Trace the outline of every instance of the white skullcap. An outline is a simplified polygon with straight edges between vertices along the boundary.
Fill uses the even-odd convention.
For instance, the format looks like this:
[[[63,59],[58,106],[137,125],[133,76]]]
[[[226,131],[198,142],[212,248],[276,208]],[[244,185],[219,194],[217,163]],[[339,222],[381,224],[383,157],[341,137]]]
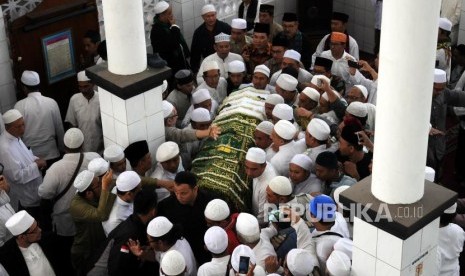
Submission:
[[[318,80],[324,80],[329,83],[331,82],[329,78],[323,75],[314,75],[311,80],[311,83],[315,85],[316,86],[318,86]]]
[[[225,220],[230,214],[230,211],[228,206],[226,202],[220,199],[212,199],[207,205],[204,212],[205,217],[210,220],[213,221],[217,222]]]
[[[234,60],[228,64],[228,72],[231,73],[242,73],[246,71],[245,65],[242,61],[236,60]]]
[[[343,185],[336,188],[333,193],[333,197],[335,202],[342,210],[344,204],[340,203],[340,194],[347,189],[351,187],[347,185]]]
[[[259,224],[257,218],[250,214],[246,213],[240,213],[237,218],[236,223],[236,232],[242,236],[249,237],[254,237],[257,241],[259,238],[260,233]]]
[[[217,62],[213,60],[209,60],[211,61],[206,61],[203,67],[203,72],[206,72],[212,70],[219,70],[219,67]]]
[[[211,99],[211,96],[208,90],[206,89],[200,88],[202,89],[199,89],[192,94],[192,103],[194,104],[198,104],[203,102],[204,101]]]
[[[82,71],[80,71],[77,76],[77,78],[78,82],[87,82],[91,80],[86,76],[86,74],[84,70]]]
[[[434,182],[435,176],[435,170],[433,168],[426,166],[425,169],[425,179],[431,182]]]
[[[21,82],[25,85],[30,86],[36,86],[40,84],[40,78],[37,72],[25,70],[22,74],[21,78]]]
[[[351,262],[349,256],[348,256],[344,253],[340,251],[334,250],[330,255],[327,260],[326,264],[327,268],[331,275],[344,276],[348,276],[350,275],[351,267]]]
[[[4,116],[2,116],[4,124],[9,124],[23,117],[19,110],[13,109],[11,109],[9,110],[2,115]]]
[[[347,238],[341,238],[337,240],[337,242],[333,245],[334,250],[340,251],[344,253],[351,259],[352,259],[353,246],[353,242],[351,239]]]
[[[268,79],[270,75],[270,70],[267,66],[262,64],[263,65],[259,65],[255,67],[254,72],[255,73],[260,73],[264,74]]]
[[[277,94],[270,94],[272,95],[268,95],[267,100],[266,98],[265,103],[271,104],[274,105],[280,104],[284,103],[284,99],[281,95]]]
[[[256,130],[260,131],[268,135],[271,135],[272,132],[274,127],[274,124],[268,121],[263,121],[257,125]]]
[[[99,158],[95,158],[91,161],[89,162],[88,166],[88,170],[94,173],[95,173],[96,176],[101,176],[106,173],[109,169],[109,162],[100,157]]]
[[[289,105],[282,103],[275,105],[272,112],[272,115],[282,120],[287,120],[289,121],[294,119],[293,113],[293,109]]]
[[[274,129],[275,133],[280,137],[285,140],[292,140],[294,137],[296,132],[296,128],[295,127],[291,122],[284,120],[280,120],[275,124]]]
[[[280,74],[276,82],[276,86],[277,85],[282,89],[286,91],[295,91],[298,83],[297,79],[292,76],[288,74],[282,73],[284,74]]]
[[[439,69],[435,69],[434,72],[434,83],[446,83],[447,81],[446,72],[443,70]]]
[[[212,12],[216,12],[216,8],[211,4],[206,4],[208,5],[204,5],[201,10],[201,15],[205,15],[207,13]]]
[[[209,251],[215,254],[219,254],[224,252],[227,249],[228,245],[228,238],[227,234],[225,230],[218,226],[211,226],[206,232],[204,236],[204,242],[206,246]]]
[[[236,18],[232,19],[231,27],[235,29],[239,29],[244,30],[247,28],[247,23],[245,19],[239,18]]]
[[[5,225],[8,230],[14,235],[12,236],[17,236],[27,231],[33,224],[35,220],[31,215],[24,210],[20,211],[19,211],[13,215],[6,221]]]
[[[168,83],[167,80],[163,80],[162,85],[162,93],[166,91],[168,87]]]
[[[156,160],[159,162],[164,162],[169,160],[179,155],[180,152],[179,147],[177,143],[170,141],[169,141],[162,143],[158,148],[156,154]]]
[[[124,159],[125,157],[123,148],[121,146],[113,144],[113,145],[108,146],[104,151],[103,155],[105,160],[109,161],[110,162],[118,162]]]
[[[452,24],[450,20],[446,18],[439,18],[439,28],[450,32],[452,28]]]
[[[211,116],[210,112],[207,109],[203,108],[197,108],[193,110],[191,114],[191,120],[195,122],[207,122],[211,121]]]
[[[133,171],[124,171],[117,177],[116,182],[116,186],[119,191],[123,192],[127,192],[132,190],[138,186],[140,184],[141,180],[140,176],[137,173]]]
[[[174,107],[169,101],[163,100],[162,102],[163,114],[164,118],[166,118],[170,116],[170,115],[173,111]]]
[[[304,94],[312,100],[318,102],[319,102],[320,94],[316,89],[310,87],[306,87],[302,92]]]
[[[239,271],[239,266],[240,258],[241,256],[248,257],[249,257],[249,261],[252,265],[256,263],[256,258],[255,254],[252,249],[248,246],[244,245],[241,244],[235,248],[231,256],[231,264],[233,269],[237,272]]]
[[[251,147],[247,152],[246,156],[246,160],[251,162],[259,164],[263,164],[266,163],[266,154],[264,150],[260,148],[256,147]]]
[[[352,86],[358,88],[361,92],[364,98],[366,99],[368,96],[368,92],[366,87],[362,85],[356,85]]]
[[[301,54],[298,52],[294,50],[290,49],[291,50],[286,50],[283,56],[285,58],[289,58],[294,60],[298,62],[299,62],[301,58]]]
[[[330,128],[328,124],[323,120],[318,118],[313,118],[310,122],[307,127],[307,131],[311,136],[320,141],[325,141],[329,138],[330,134]]]
[[[308,250],[302,249],[293,249],[288,252],[286,259],[287,265],[290,272],[295,276],[306,276],[311,274],[316,264],[312,262],[313,258],[311,254]]]
[[[222,32],[214,37],[215,43],[224,42],[229,42],[230,40],[230,35],[226,34]]]
[[[78,174],[75,179],[73,183],[73,185],[77,190],[78,192],[82,192],[86,190],[89,187],[93,180],[95,176],[94,172],[93,172],[89,170],[84,170]]]
[[[69,128],[64,135],[64,144],[67,148],[72,149],[76,149],[78,148],[83,144],[84,140],[84,136],[81,130],[77,128]]]
[[[445,214],[452,214],[456,213],[457,205],[457,203],[454,203],[454,204],[445,210],[444,211]]]
[[[297,165],[305,170],[310,171],[310,170],[313,166],[313,164],[312,160],[308,155],[304,154],[297,154],[291,159],[290,163]]]
[[[154,8],[155,14],[160,14],[167,10],[169,8],[169,4],[167,2],[163,1],[159,1],[155,6]]]
[[[275,176],[270,182],[268,186],[273,192],[279,195],[283,196],[287,196],[292,194],[292,189],[293,191],[292,185],[290,181],[287,177],[281,176]]]
[[[161,269],[163,273],[163,275],[170,276],[175,276],[179,275],[185,271],[186,269],[186,264],[184,258],[182,254],[176,250],[170,250],[166,252],[161,261]]]
[[[147,234],[154,238],[160,237],[168,233],[173,227],[173,225],[166,217],[162,216],[159,216],[151,220],[147,227]]]
[[[353,102],[351,103],[350,103],[346,110],[348,113],[353,115],[357,117],[361,117],[362,118],[368,115],[368,111],[366,106],[364,103],[360,102]]]

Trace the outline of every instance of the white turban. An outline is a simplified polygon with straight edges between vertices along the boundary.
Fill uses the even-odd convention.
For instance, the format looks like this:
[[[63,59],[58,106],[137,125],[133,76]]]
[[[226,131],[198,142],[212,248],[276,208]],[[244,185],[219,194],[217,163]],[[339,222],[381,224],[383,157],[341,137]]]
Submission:
[[[443,70],[439,69],[435,69],[434,72],[434,83],[446,83],[447,81],[446,72]]]
[[[211,226],[206,232],[204,236],[204,242],[206,246],[209,251],[215,254],[219,254],[224,252],[227,249],[228,245],[228,237],[226,231],[220,227],[216,226]]]
[[[237,218],[236,223],[236,231],[241,237],[246,239],[245,243],[246,242],[252,242],[257,241],[260,237],[260,233],[259,224],[257,218],[250,214],[246,213],[240,213]]]
[[[353,242],[351,239],[347,238],[340,238],[342,239],[338,239],[334,246],[333,245],[334,250],[340,251],[344,253],[351,259],[352,259],[353,246]]]
[[[362,118],[368,115],[368,111],[366,106],[364,103],[360,102],[354,102],[350,103],[346,110],[348,113],[354,115],[354,116]]]
[[[270,70],[267,66],[262,64],[263,65],[259,65],[255,67],[254,72],[255,73],[260,73],[264,74],[268,79],[270,75]]]
[[[198,108],[194,109],[191,114],[191,120],[195,122],[207,122],[211,121],[211,115],[209,111],[207,109],[198,107],[200,108]]]
[[[77,128],[71,128],[66,131],[66,132],[64,136],[64,144],[67,148],[72,149],[76,149],[80,147],[83,144],[84,140],[84,136],[81,130]]]
[[[292,185],[290,181],[287,177],[281,176],[275,176],[270,182],[268,186],[273,192],[279,195],[284,196],[288,196],[292,194],[292,189],[293,191]]]
[[[284,103],[284,100],[282,96],[278,94],[270,94],[264,102],[270,104],[275,105]]]
[[[199,89],[193,93],[192,96],[192,103],[194,104],[198,104],[203,102],[204,101],[211,99],[211,96],[208,90],[206,89]]]
[[[275,124],[274,129],[275,133],[280,137],[285,140],[292,140],[294,137],[296,133],[296,129],[294,125],[288,121],[284,120],[280,120]]]
[[[237,272],[239,271],[239,266],[240,258],[241,256],[248,257],[249,257],[249,261],[252,265],[256,263],[256,257],[254,252],[249,246],[243,245],[241,244],[235,248],[231,256],[231,264],[233,269]]]
[[[206,61],[203,67],[203,72],[206,72],[212,70],[219,70],[219,67],[217,62],[213,60],[209,60],[211,61]]]
[[[263,121],[257,125],[256,130],[260,131],[268,135],[271,135],[272,132],[274,127],[274,124],[268,121]]]
[[[301,58],[301,54],[298,52],[294,50],[290,49],[288,50],[286,50],[283,56],[285,58],[289,58],[294,60],[298,62],[299,62]]]
[[[281,74],[280,74],[276,82],[276,85],[280,87],[282,89],[286,91],[295,91],[297,87],[298,81],[297,79],[292,76],[288,74],[283,73]]]
[[[91,80],[86,76],[86,74],[84,70],[83,70],[84,71],[80,71],[77,76],[78,82],[87,82]]]
[[[141,180],[140,176],[135,172],[133,171],[126,171],[124,172],[123,172],[117,177],[116,182],[116,186],[119,191],[123,192],[127,192],[132,190],[138,186],[140,184]]]
[[[159,162],[164,162],[169,160],[179,155],[180,152],[179,147],[175,142],[169,141],[161,144],[158,148],[156,154],[156,160]]]
[[[318,102],[319,102],[320,94],[316,89],[310,87],[306,87],[302,92],[304,94],[312,100]]]
[[[92,172],[88,170],[84,170],[78,174],[75,179],[73,183],[73,185],[77,190],[78,192],[82,192],[86,190],[91,184],[95,176],[96,175]]]
[[[221,33],[219,34],[214,37],[215,43],[224,42],[229,42],[230,40],[230,35],[223,33]]]
[[[4,124],[9,124],[23,117],[19,110],[13,109],[11,109],[9,110],[3,114],[2,119],[3,117]]]
[[[207,205],[204,212],[205,217],[210,220],[213,221],[217,222],[225,220],[230,214],[230,211],[228,206],[226,202],[220,199],[212,199]]]
[[[297,165],[307,171],[311,171],[309,170],[313,167],[313,163],[312,160],[308,155],[304,154],[297,154],[291,159],[290,163]]]
[[[244,62],[238,60],[234,60],[228,64],[228,72],[231,73],[242,73],[246,71],[246,70]]]
[[[310,135],[316,139],[320,141],[325,141],[329,138],[330,132],[330,128],[328,124],[323,120],[318,118],[313,118],[310,122],[307,127],[307,130]]]
[[[155,6],[154,8],[155,14],[160,14],[167,10],[169,8],[169,4],[167,2],[163,1],[159,1]]]
[[[293,108],[288,105],[283,103],[281,104],[277,104],[273,109],[272,114],[273,116],[279,118],[277,119],[285,120],[289,121],[294,119],[293,112]]]
[[[204,5],[201,10],[201,15],[205,15],[207,13],[212,12],[216,12],[216,8],[211,4],[206,4],[208,5]]]
[[[20,211],[19,211],[13,215],[6,221],[5,226],[12,234],[13,236],[17,236],[27,231],[33,224],[35,220],[31,215],[24,210]]]
[[[456,211],[457,207],[457,203],[454,203],[454,204],[445,210],[444,211],[445,214],[454,214]]]
[[[439,18],[439,28],[450,32],[452,28],[452,24],[450,20],[446,18]]]
[[[94,173],[95,175],[100,176],[104,175],[109,169],[109,162],[99,157],[100,158],[95,158],[91,161],[89,162],[88,166],[88,170]]]
[[[170,116],[174,109],[174,106],[168,101],[164,100],[162,101],[163,115],[165,119]]]
[[[435,170],[433,168],[426,166],[425,169],[425,179],[431,182],[434,182],[435,176]]]
[[[256,147],[251,147],[247,152],[246,156],[246,160],[251,162],[259,164],[263,164],[266,163],[266,154],[264,150],[260,148]]]
[[[147,227],[147,234],[151,236],[152,237],[160,237],[168,233],[173,227],[173,225],[166,217],[162,216],[158,216],[151,220]]]
[[[105,160],[106,160],[113,163],[114,162],[118,162],[124,159],[125,157],[123,148],[118,145],[113,144],[113,145],[108,146],[104,151],[103,155]]]
[[[316,264],[311,261],[314,259],[309,251],[304,249],[293,249],[288,252],[286,259],[287,265],[289,270],[293,275],[298,276],[305,276],[311,274]]]
[[[366,87],[362,85],[354,85],[354,87],[358,88],[361,92],[364,98],[367,99],[368,95],[368,92]]]
[[[161,261],[161,270],[163,271],[163,275],[170,276],[174,276],[179,275],[185,271],[186,269],[186,264],[184,258],[182,254],[176,250],[170,250],[166,252]]]
[[[348,276],[350,275],[351,267],[351,262],[349,257],[344,253],[340,251],[334,250],[330,255],[328,258],[326,263],[327,269],[331,274],[332,275],[344,276]]]
[[[236,18],[232,19],[231,27],[235,29],[239,29],[244,30],[247,28],[247,23],[245,19],[239,18]]]
[[[37,72],[25,70],[22,74],[21,78],[21,82],[25,85],[30,86],[36,86],[40,84],[40,78]]]

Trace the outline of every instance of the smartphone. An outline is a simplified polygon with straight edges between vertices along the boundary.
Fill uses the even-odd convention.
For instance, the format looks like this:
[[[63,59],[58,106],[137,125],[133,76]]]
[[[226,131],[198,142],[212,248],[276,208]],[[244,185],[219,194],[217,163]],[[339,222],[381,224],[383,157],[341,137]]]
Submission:
[[[351,60],[348,60],[348,66],[353,68],[360,69],[361,67],[361,65],[357,64],[359,63]]]
[[[250,257],[244,256],[240,256],[239,267],[239,274],[244,274],[244,275],[248,273],[249,267],[249,263]]]

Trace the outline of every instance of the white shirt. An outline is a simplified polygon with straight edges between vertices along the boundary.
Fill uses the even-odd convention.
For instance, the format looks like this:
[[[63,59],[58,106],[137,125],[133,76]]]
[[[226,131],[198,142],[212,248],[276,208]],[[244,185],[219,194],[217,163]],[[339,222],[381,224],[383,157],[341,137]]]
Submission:
[[[303,153],[310,157],[314,165],[315,163],[316,165],[316,159],[318,155],[322,152],[329,150],[327,149],[325,144],[315,147],[311,148],[309,148]],[[312,168],[312,172],[316,171],[315,170],[315,168]]]
[[[9,183],[10,185],[10,203],[16,211],[20,200],[22,207],[32,207],[39,206],[40,200],[38,193],[38,187],[42,182],[42,175],[35,161],[37,157],[33,155],[32,151],[27,148],[21,140],[11,135],[9,132],[5,131],[0,137],[0,161],[4,166],[4,175]]]
[[[451,71],[451,56],[447,57],[445,49],[441,48],[436,51],[436,59],[438,62],[439,63],[437,67],[435,68],[441,69],[445,71],[447,75],[447,79],[449,82]],[[450,46],[449,49],[450,51]]]
[[[10,200],[9,196],[7,194],[4,190],[0,190],[0,247],[11,238],[13,237],[13,236],[10,231],[6,228],[5,224],[8,219],[13,215],[15,214],[13,207],[9,204]],[[0,275],[2,275],[1,272]]]
[[[65,189],[69,182],[78,164],[80,155],[79,153],[69,153],[64,155],[62,159],[54,163],[47,171],[42,183],[38,188],[38,193],[41,198],[48,199],[53,199]],[[75,227],[73,218],[69,212],[69,208],[72,200],[76,193],[75,188],[72,183],[68,190],[54,205],[52,216],[53,224],[55,227],[57,234],[63,236],[75,236]],[[84,154],[82,163],[79,169],[79,172],[87,169],[89,162],[95,158],[101,157],[96,153],[92,152],[88,152]]]
[[[206,89],[210,92],[211,97],[219,104],[221,104],[224,99],[227,95],[227,82],[225,78],[221,77],[220,78],[217,87],[215,88],[208,86],[206,82],[202,82],[197,88],[196,91],[201,88]]]
[[[276,94],[275,87],[270,85],[271,84],[267,84],[264,90],[268,91],[269,92],[271,93],[269,94],[275,94],[275,92]],[[242,88],[250,87],[255,88],[253,84],[254,83],[250,83],[246,84],[241,84],[239,87],[239,89],[244,89]]]
[[[123,201],[118,195],[113,205],[111,212],[107,221],[102,222],[102,225],[106,236],[123,221],[127,219],[133,212],[133,203],[130,203]]]
[[[186,276],[196,276],[197,274],[197,266],[195,258],[192,250],[190,245],[187,241],[186,239],[182,238],[183,239],[178,239],[176,243],[169,249],[165,252],[160,252],[156,251],[155,254],[156,260],[161,264],[162,260],[166,253],[167,252],[171,250],[176,250],[183,255],[186,265]],[[161,268],[160,266],[159,275],[161,276],[165,276],[161,274]]]
[[[64,145],[63,141],[64,131],[59,108],[55,100],[42,96],[40,92],[30,92],[26,98],[16,103],[14,108],[20,111],[23,116],[25,123],[25,132],[22,138],[24,143],[31,148],[35,155],[46,160],[57,158],[60,156],[60,150],[64,151]]]
[[[220,76],[226,79],[228,76],[229,68],[229,64],[230,62],[238,60],[238,61],[245,62],[244,61],[241,55],[234,53],[230,52],[227,57],[224,59],[220,58],[217,53],[214,53],[206,57],[202,62],[199,69],[197,76],[197,83],[200,85],[203,81],[204,83],[203,74],[204,68],[206,63],[209,62],[214,61],[218,64],[220,72]]]
[[[357,59],[356,59],[351,55],[344,51],[344,52],[341,58],[337,59],[332,56],[331,51],[332,50],[328,50],[321,53],[321,57],[329,59],[333,61],[331,72],[334,75],[339,76],[346,82],[346,91],[347,91],[353,86],[350,82],[350,75],[348,71],[349,67],[348,65],[347,58],[349,58],[355,60],[359,60]],[[351,86],[347,88],[348,84]]]
[[[354,85],[363,85],[368,91],[368,98],[367,102],[376,105],[377,97],[377,88],[378,80],[374,81],[366,78],[358,71],[360,70],[356,70],[356,72],[353,76],[349,74],[349,78],[350,82]],[[465,82],[465,77],[464,79],[464,84]]]
[[[181,128],[184,128],[188,126],[191,122],[191,115],[194,109],[194,107],[192,104],[187,111],[183,120],[182,119]],[[212,120],[215,118],[218,107],[218,103],[216,100],[212,99],[212,103],[211,107],[210,114]]]
[[[318,45],[316,49],[316,50],[312,56],[312,64],[311,68],[315,67],[314,66],[315,61],[316,57],[320,56],[322,57],[329,58],[325,56],[322,56],[322,53],[327,51],[324,51],[324,47],[326,39],[330,39],[330,34],[326,34],[328,35],[324,36]],[[353,37],[349,35],[349,45],[350,49],[349,50],[349,54],[357,60],[359,59],[359,49],[358,45],[356,41]],[[329,51],[331,50],[326,50]]]
[[[22,254],[26,263],[30,276],[56,276],[47,258],[43,252],[39,244],[33,242],[29,247],[25,248],[19,247]]]
[[[260,235],[260,239],[253,249],[254,254],[255,252],[256,261],[256,265],[263,267],[265,267],[265,259],[270,256],[276,256],[276,253],[273,246],[270,241],[270,240],[273,236],[277,235],[277,231],[276,230],[273,226],[269,226],[269,227],[261,229]]]
[[[180,160],[179,165],[176,172],[174,173],[167,171],[162,167],[161,163],[157,163],[156,167],[154,171],[151,175],[150,177],[153,178],[167,180],[174,180],[178,172],[184,171],[184,169],[182,164],[182,160]],[[170,196],[170,192],[165,188],[158,188],[156,189],[157,197],[157,202],[159,202],[164,199]]]
[[[319,265],[321,271],[325,271],[326,269],[326,263],[327,259],[332,251],[333,251],[333,247],[334,245],[341,237],[334,235],[323,235],[319,237],[317,237],[317,236],[329,231],[317,231],[316,229],[312,232],[312,236],[315,241],[315,246],[316,254],[318,259]],[[330,231],[333,232],[332,229]]]
[[[298,77],[298,79],[297,77],[299,83],[307,83],[311,82],[313,75],[305,69],[299,68]],[[282,71],[283,70],[280,70],[276,72],[271,76],[269,84],[273,86],[276,86],[276,82],[279,76],[281,75]]]
[[[288,177],[289,175],[289,163],[294,156],[294,155],[300,153],[296,151],[295,141],[292,140],[292,141],[286,144],[279,147],[279,151],[271,158],[270,162],[276,170],[277,174],[283,176]]]
[[[82,93],[75,94],[71,97],[65,120],[82,131],[84,135],[84,142],[82,148],[84,152],[95,152],[100,153],[103,149],[103,136],[99,100],[99,96],[96,91],[94,95],[89,101],[84,97]]]
[[[253,213],[257,218],[260,224],[264,222],[264,207],[266,202],[266,189],[269,183],[274,177],[278,175],[275,170],[272,164],[271,165],[268,161],[266,167],[262,174],[258,177],[253,179],[253,186],[252,207]]]
[[[461,227],[453,223],[450,223],[446,226],[439,228],[438,243],[438,251],[441,257],[440,271],[439,275],[444,276],[460,276],[460,267],[458,258],[463,249],[465,238],[465,233]]]
[[[228,255],[223,257],[217,258],[212,258],[211,262],[204,263],[204,264],[199,267],[198,271],[197,276],[224,276],[229,262],[230,256],[231,255]]]
[[[307,179],[299,183],[293,185],[293,195],[296,195],[304,193],[305,194],[309,194],[315,192],[320,192],[323,181],[322,181],[316,177],[316,175],[311,173]]]

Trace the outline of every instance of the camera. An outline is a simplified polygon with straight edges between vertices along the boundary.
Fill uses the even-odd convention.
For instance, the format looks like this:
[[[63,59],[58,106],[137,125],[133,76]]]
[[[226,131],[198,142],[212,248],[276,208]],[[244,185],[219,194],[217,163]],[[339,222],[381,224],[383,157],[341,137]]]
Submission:
[[[360,69],[362,66],[358,64],[358,62],[350,60],[348,60],[348,66],[353,68]]]

